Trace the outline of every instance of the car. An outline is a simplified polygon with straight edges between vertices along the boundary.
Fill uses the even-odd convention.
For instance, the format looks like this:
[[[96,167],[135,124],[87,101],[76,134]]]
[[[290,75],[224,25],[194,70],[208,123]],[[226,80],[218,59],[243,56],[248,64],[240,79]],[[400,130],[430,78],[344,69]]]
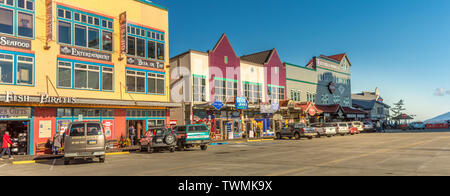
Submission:
[[[352,124],[352,126],[356,128],[357,128],[358,131],[357,132],[358,135],[359,133],[364,131],[364,124],[362,122],[358,121],[354,121],[350,123]]]
[[[144,134],[143,138],[141,138],[139,142],[140,144],[140,151],[143,152],[153,153],[155,151],[160,151],[167,150],[171,152],[174,152],[176,148],[177,143],[177,139],[176,136],[173,131],[165,127],[155,127],[157,128],[152,128]]]
[[[105,159],[106,151],[106,140],[103,127],[101,122],[97,121],[82,121],[80,122],[74,122],[69,124],[67,131],[64,138],[64,164],[69,165],[72,160],[79,159],[89,159],[98,158],[100,163],[104,163]]]
[[[281,139],[285,137],[292,138],[299,140],[302,138],[306,138],[311,139],[315,136],[317,136],[317,134],[314,129],[306,126],[305,124],[301,123],[297,123],[293,124],[289,124],[288,127],[285,127],[277,131],[276,132],[275,134],[277,139]]]
[[[416,129],[420,129],[425,130],[426,128],[426,124],[425,124],[422,122],[414,122],[409,124],[409,129],[414,129],[412,130]]]
[[[336,128],[337,127],[331,126],[328,124],[318,123],[314,123],[310,125],[312,126],[310,127],[314,127],[318,133],[318,136],[316,137],[321,138],[319,137],[324,136],[331,137],[337,135]]]
[[[329,123],[329,126],[333,126],[336,127],[336,131],[338,135],[345,136],[346,134],[350,134],[350,130],[348,124],[343,122],[335,122],[333,123]]]
[[[372,131],[376,131],[376,130],[373,123],[371,122],[364,122],[364,130],[365,132]]]
[[[206,151],[209,143],[211,142],[210,133],[210,131],[206,124],[189,124],[191,125],[180,126],[176,126],[174,129],[177,139],[177,148],[179,151],[183,150],[187,148],[200,147],[202,151]]]
[[[352,135],[359,134],[360,132],[357,127],[356,128],[352,122],[348,122],[347,124],[349,128],[350,134]]]

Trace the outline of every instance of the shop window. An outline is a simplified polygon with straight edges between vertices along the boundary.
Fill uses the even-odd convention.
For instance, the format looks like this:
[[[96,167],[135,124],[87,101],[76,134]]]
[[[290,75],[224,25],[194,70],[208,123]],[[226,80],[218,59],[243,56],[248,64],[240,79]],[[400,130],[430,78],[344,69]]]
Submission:
[[[20,84],[32,85],[33,83],[33,64],[34,59],[30,57],[18,56],[17,59],[17,83]]]
[[[99,31],[98,29],[90,28],[89,27],[88,36],[88,47],[94,49],[100,49],[100,37]]]
[[[86,44],[87,40],[86,36],[87,28],[85,26],[77,25],[75,25],[75,45],[83,47],[86,47],[87,43]]]
[[[4,83],[11,84],[13,83],[13,67],[14,63],[13,56],[14,55],[0,54],[0,83]]]
[[[12,6],[14,5],[14,0],[0,0],[0,4],[4,4]]]
[[[72,64],[67,62],[61,62],[61,60],[58,64],[58,86],[60,87],[71,88],[72,86]]]
[[[104,31],[103,30],[103,35],[102,37],[103,41],[102,45],[103,43],[103,50],[110,51],[112,51],[113,45],[113,36],[112,32]]]
[[[148,93],[155,94],[164,94],[165,90],[165,76],[162,74],[148,73],[147,79],[148,85]]]
[[[62,43],[67,44],[71,44],[71,24],[66,22],[59,21],[58,26],[58,32],[59,42]]]
[[[102,74],[102,82],[103,86],[102,88],[103,90],[112,91],[113,89],[113,68],[111,68],[103,67]]]
[[[60,118],[71,118],[72,116],[72,109],[70,108],[58,108],[57,111],[57,117]]]
[[[148,41],[147,45],[148,49],[147,48],[148,54],[148,58],[155,59],[156,59],[156,43],[153,41]]]
[[[0,8],[0,17],[1,15],[0,22],[0,33],[11,34],[13,34],[13,14],[13,10],[6,9],[2,8]]]
[[[206,101],[206,82],[205,78],[198,77],[194,77],[193,80],[193,97],[194,101]]]

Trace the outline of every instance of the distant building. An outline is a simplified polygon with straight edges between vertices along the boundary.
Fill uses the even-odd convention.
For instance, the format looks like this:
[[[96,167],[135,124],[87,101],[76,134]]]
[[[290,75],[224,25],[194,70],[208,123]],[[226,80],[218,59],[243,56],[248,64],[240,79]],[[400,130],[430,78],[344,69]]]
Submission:
[[[378,87],[376,88],[374,92],[363,92],[355,94],[352,95],[352,99],[353,107],[367,111],[369,113],[368,118],[373,121],[378,121],[380,120],[385,121],[389,120],[390,116],[390,106],[384,103],[384,99],[380,96]]]

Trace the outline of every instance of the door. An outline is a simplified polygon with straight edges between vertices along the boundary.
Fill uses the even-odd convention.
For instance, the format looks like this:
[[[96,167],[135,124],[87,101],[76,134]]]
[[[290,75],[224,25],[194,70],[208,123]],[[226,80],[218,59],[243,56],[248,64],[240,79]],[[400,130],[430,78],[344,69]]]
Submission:
[[[86,123],[86,152],[101,152],[105,151],[105,135],[104,135],[102,127],[100,123]]]
[[[69,135],[66,139],[65,144],[65,153],[81,153],[86,152],[86,141],[85,130],[86,128],[84,123],[75,123],[77,124],[72,124],[69,131]]]

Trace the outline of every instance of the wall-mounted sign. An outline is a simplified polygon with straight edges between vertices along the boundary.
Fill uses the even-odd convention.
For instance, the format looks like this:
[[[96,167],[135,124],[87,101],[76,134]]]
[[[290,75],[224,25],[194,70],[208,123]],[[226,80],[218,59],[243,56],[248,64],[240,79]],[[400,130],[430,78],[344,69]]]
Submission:
[[[0,119],[4,119],[21,118],[31,118],[31,108],[12,107],[0,107]]]
[[[336,87],[334,83],[332,81],[330,84],[329,82],[328,88],[331,94],[335,94],[334,93],[336,89]]]
[[[52,121],[50,120],[42,120],[40,121],[39,122],[39,138],[51,138],[52,128]]]
[[[120,34],[120,58],[122,58],[122,54],[123,55],[127,54],[127,14],[128,13],[124,12],[119,15]]]
[[[236,97],[236,109],[247,110],[248,108],[248,102],[246,98],[244,97]]]
[[[217,100],[212,104],[213,108],[214,106],[216,110],[220,110],[224,105],[220,100]]]
[[[149,67],[151,68],[164,69],[164,63],[143,59],[131,57],[127,57],[127,64],[134,65]]]
[[[93,51],[83,49],[75,48],[67,46],[61,46],[60,49],[60,53],[64,55],[87,58],[96,60],[111,61],[112,61],[112,55],[107,53],[104,53]]]
[[[311,108],[308,110],[308,114],[311,116],[315,116],[316,112],[317,111],[313,108]]]
[[[57,104],[70,104],[77,103],[76,99],[72,97],[54,97],[47,95],[49,94],[44,94],[40,95],[39,100],[33,99],[31,99],[31,96],[27,95],[15,95],[14,92],[10,91],[6,91],[6,94],[4,102],[8,103],[12,102],[27,103],[38,102],[42,104],[46,103]]]
[[[52,0],[46,0],[45,5],[46,3],[46,44],[48,47],[48,44],[51,40],[52,42],[53,32],[53,13]]]
[[[0,45],[3,46],[12,47],[16,48],[23,49],[31,50],[31,42],[30,40],[26,40],[22,39],[9,37],[5,36],[0,36]]]

